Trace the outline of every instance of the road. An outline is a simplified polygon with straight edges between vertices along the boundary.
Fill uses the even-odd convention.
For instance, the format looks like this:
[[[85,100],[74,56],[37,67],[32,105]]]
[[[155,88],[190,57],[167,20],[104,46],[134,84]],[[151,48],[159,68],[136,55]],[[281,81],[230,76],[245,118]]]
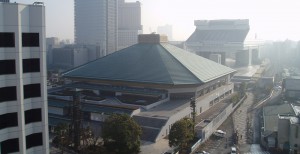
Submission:
[[[269,154],[269,152],[261,150],[259,145],[260,141],[261,115],[261,109],[266,103],[270,103],[275,102],[274,100],[278,99],[280,95],[280,91],[275,91],[266,99],[254,104],[254,97],[253,92],[249,91],[245,100],[233,113],[220,127],[221,130],[225,130],[227,134],[226,134],[225,138],[219,138],[219,139],[212,137],[199,147],[196,151],[205,151],[211,154],[226,154],[230,153],[230,147],[233,146],[233,135],[237,130],[238,136],[238,148],[240,153],[244,154]]]

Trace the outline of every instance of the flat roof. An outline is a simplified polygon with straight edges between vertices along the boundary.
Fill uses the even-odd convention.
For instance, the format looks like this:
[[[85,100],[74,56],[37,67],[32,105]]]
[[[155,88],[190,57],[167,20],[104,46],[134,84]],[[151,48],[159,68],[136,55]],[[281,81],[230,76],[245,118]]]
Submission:
[[[84,103],[82,101],[82,111],[97,113],[106,113],[110,114],[115,113],[119,113],[132,114],[133,111],[137,109],[138,108],[132,108],[123,106],[109,105],[100,104]],[[53,107],[63,108],[64,107],[68,107],[70,106],[72,102],[70,101],[59,100],[53,99],[48,99],[48,106]]]

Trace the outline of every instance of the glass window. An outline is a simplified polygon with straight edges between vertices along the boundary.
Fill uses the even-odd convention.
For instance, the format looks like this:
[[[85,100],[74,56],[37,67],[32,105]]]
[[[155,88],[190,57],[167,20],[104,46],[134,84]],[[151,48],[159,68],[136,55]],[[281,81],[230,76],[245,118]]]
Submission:
[[[41,95],[41,89],[40,84],[31,84],[27,85],[24,85],[24,99],[38,97],[42,96]]]
[[[33,109],[25,111],[25,124],[31,123],[34,122],[40,122],[42,120],[41,115],[41,109]]]
[[[0,60],[0,75],[14,74],[16,73],[15,60]]]
[[[39,47],[39,33],[22,33],[22,43],[23,47]]]
[[[13,138],[15,139],[4,140],[6,141],[1,142],[0,148],[0,152],[1,154],[5,154],[19,152],[19,142],[18,138]]]
[[[1,115],[0,116],[0,130],[3,129],[11,127],[15,127],[18,126],[18,117],[17,112],[13,112],[15,113],[9,113]]]
[[[15,37],[13,32],[0,32],[0,47],[15,47]]]
[[[42,134],[43,133],[36,133],[26,136],[26,148],[28,149],[32,147],[39,146],[43,145]]]
[[[40,72],[40,60],[38,58],[34,58],[32,59],[23,59],[23,73],[36,72]]]
[[[6,87],[0,88],[0,103],[3,102],[9,101],[13,101],[17,100],[17,93],[16,86],[11,86],[13,87]]]

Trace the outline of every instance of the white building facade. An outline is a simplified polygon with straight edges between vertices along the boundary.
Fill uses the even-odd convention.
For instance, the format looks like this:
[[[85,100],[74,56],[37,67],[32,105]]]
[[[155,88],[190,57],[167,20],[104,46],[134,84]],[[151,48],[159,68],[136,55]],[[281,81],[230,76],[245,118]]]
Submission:
[[[41,5],[27,5],[15,3],[0,3],[0,153],[41,153],[45,154],[49,153],[48,127],[46,77],[46,62],[45,39],[45,7]]]
[[[76,44],[97,45],[104,51],[109,54],[117,50],[118,44],[118,14],[118,0],[75,0],[75,5],[74,3],[75,11],[75,42]]]

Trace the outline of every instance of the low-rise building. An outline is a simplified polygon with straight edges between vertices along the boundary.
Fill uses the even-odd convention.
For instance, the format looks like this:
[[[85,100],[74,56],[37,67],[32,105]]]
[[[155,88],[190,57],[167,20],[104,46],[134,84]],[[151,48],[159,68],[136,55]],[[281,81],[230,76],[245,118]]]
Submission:
[[[283,89],[286,97],[288,98],[299,99],[300,97],[300,76],[291,76],[289,77],[284,79],[283,82]]]
[[[284,151],[288,151],[292,154],[298,154],[299,151],[300,153],[300,135],[299,137],[300,129],[300,106],[296,106],[292,105],[293,111],[295,115],[279,115],[278,118],[279,118],[278,125],[278,147]]]
[[[262,144],[269,149],[275,149],[275,148],[279,149],[284,152],[287,153],[297,154],[300,149],[299,144],[300,146],[300,135],[299,137],[300,129],[300,118],[299,120],[300,112],[300,106],[296,106],[292,104],[281,104],[283,105],[271,106],[266,107],[263,109],[264,125],[264,126],[262,130]]]

